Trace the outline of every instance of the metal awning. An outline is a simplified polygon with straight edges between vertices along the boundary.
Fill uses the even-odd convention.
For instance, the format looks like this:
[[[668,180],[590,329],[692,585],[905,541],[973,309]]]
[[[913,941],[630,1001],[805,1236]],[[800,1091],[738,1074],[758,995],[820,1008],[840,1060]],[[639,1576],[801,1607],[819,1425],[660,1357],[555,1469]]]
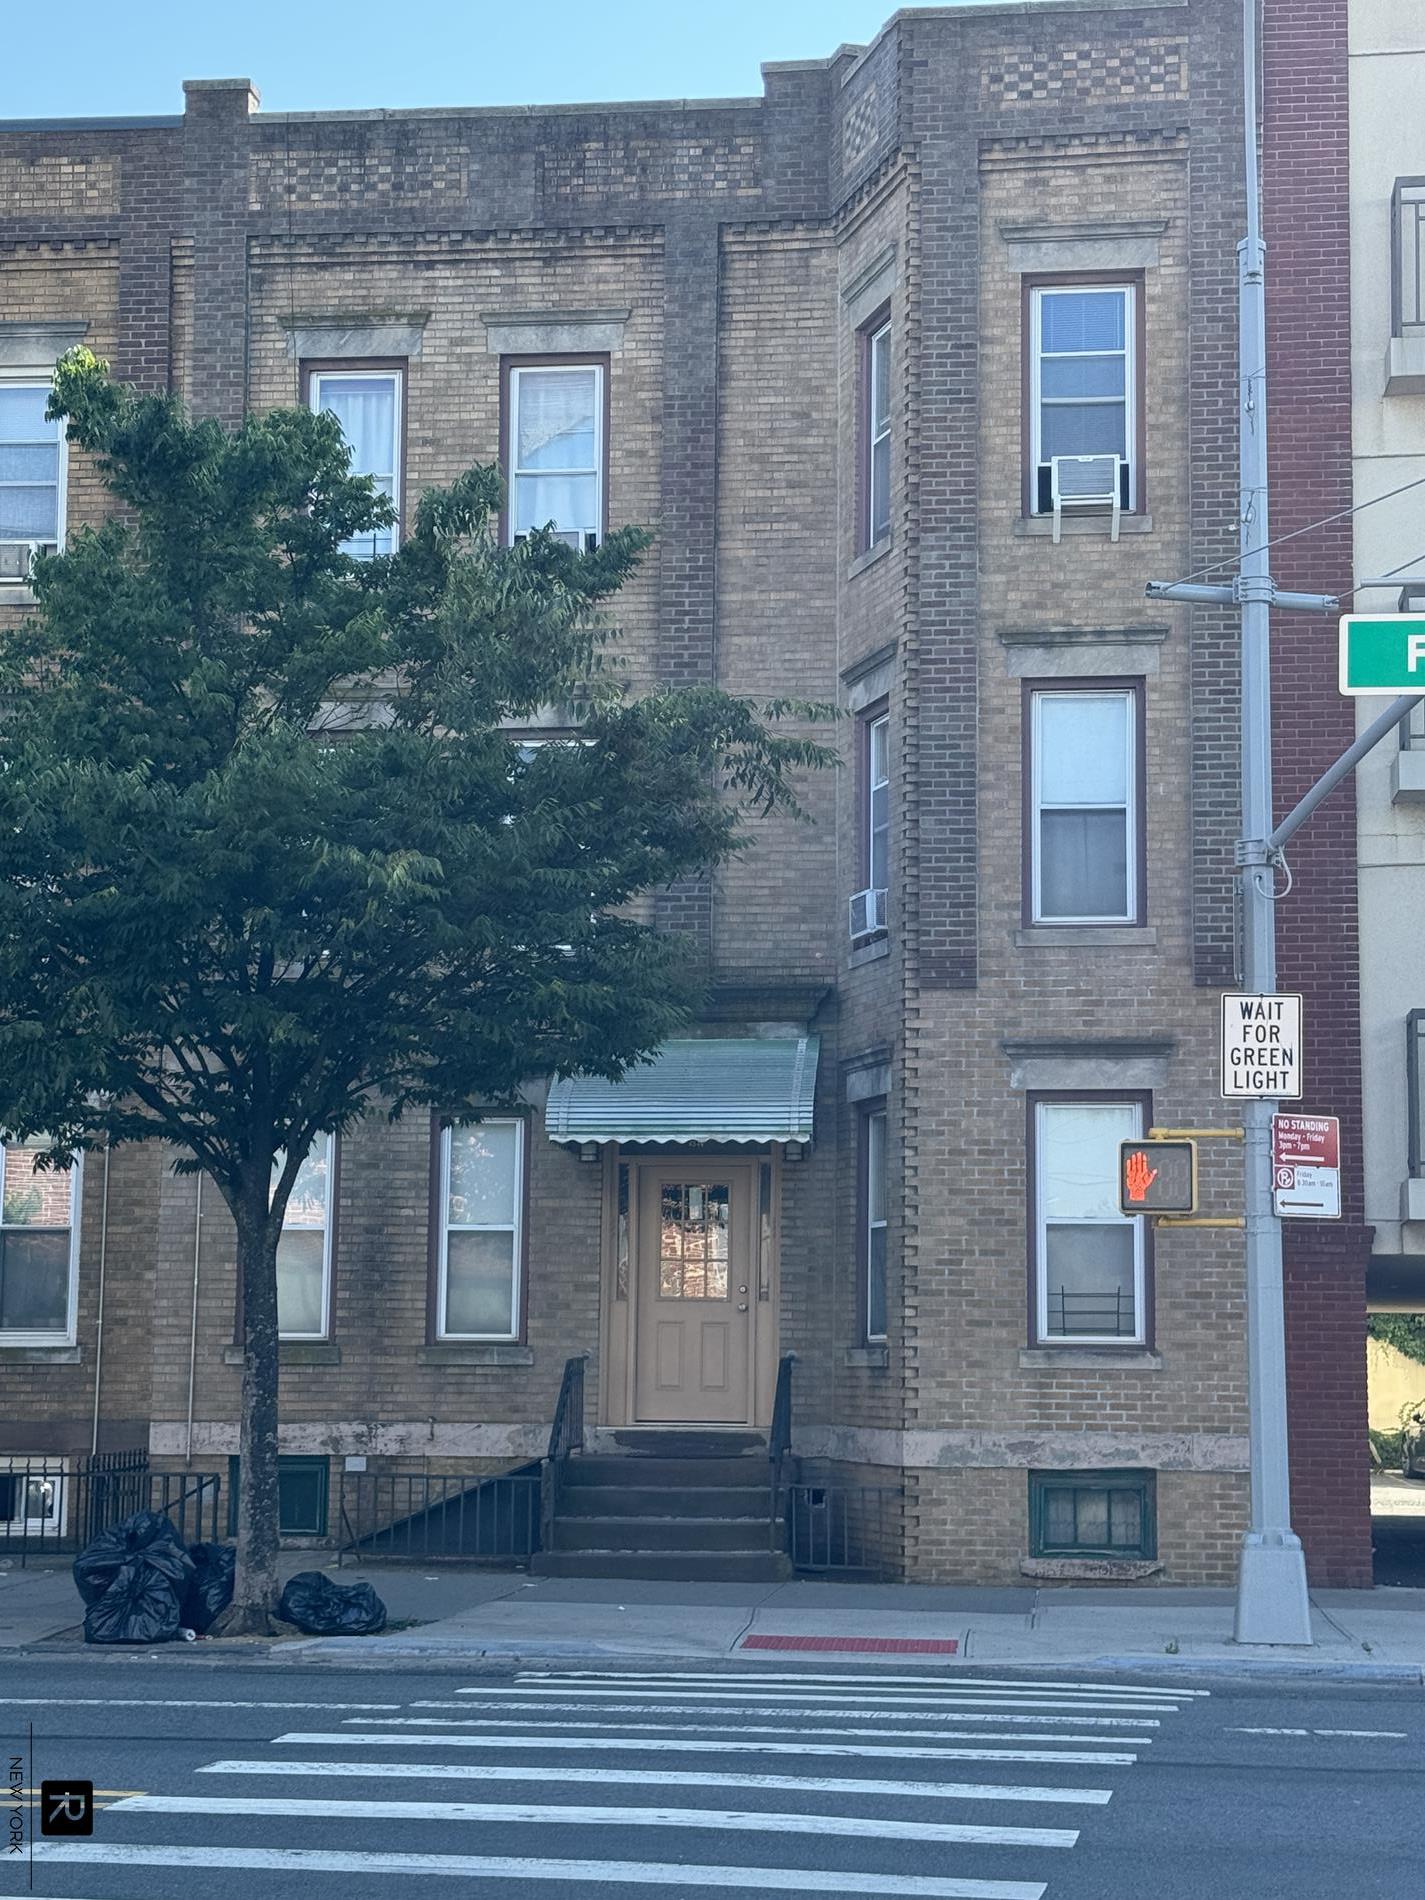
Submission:
[[[723,1143],[808,1142],[812,1139],[813,1099],[820,1038],[808,1035],[800,1038],[693,1038],[665,1041],[650,1062],[631,1069],[619,1083],[583,1075],[555,1080],[546,1106],[546,1132],[554,1142],[719,1142]]]

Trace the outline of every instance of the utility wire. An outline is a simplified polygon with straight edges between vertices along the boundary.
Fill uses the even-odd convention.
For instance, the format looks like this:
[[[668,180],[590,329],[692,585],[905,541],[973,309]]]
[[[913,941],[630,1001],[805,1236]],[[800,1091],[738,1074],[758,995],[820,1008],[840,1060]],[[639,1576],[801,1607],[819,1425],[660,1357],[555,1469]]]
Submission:
[[[1425,477],[1420,477],[1363,503],[1327,516],[1302,527],[1273,537],[1259,547],[1228,556],[1180,578],[1173,586],[1189,583],[1226,567],[1232,566],[1244,559],[1310,533],[1322,527],[1351,517],[1374,505],[1425,485]]]

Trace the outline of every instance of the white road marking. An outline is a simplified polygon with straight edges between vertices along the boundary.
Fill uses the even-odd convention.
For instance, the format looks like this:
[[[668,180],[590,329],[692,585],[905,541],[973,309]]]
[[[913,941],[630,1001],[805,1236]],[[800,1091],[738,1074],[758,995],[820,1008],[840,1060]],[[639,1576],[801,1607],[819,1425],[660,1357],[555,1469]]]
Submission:
[[[1027,1678],[1003,1679],[950,1675],[896,1676],[775,1670],[757,1665],[746,1672],[758,1681],[825,1684],[856,1688],[882,1687],[952,1688],[964,1684],[986,1688],[1006,1688],[1059,1691],[1084,1691],[1127,1697],[1169,1695],[1176,1699],[1210,1698],[1212,1691],[1177,1686],[1047,1681]],[[650,1671],[520,1671],[517,1681],[546,1681],[558,1683],[595,1682],[704,1683],[724,1685],[740,1680],[738,1672]],[[479,1693],[478,1688],[458,1693]]]
[[[617,1733],[697,1733],[715,1736],[817,1736],[842,1739],[853,1737],[893,1741],[941,1741],[945,1740],[1061,1743],[1097,1747],[1148,1747],[1156,1738],[1151,1736],[1044,1733],[1022,1730],[986,1731],[957,1728],[917,1730],[908,1735],[901,1731],[859,1726],[828,1728],[797,1725],[713,1724],[622,1722],[611,1725]],[[482,1718],[469,1721],[391,1716],[384,1726],[482,1730],[518,1729],[527,1734],[538,1732],[558,1737],[584,1729],[599,1734],[610,1732],[610,1724],[559,1720],[538,1728],[528,1720]],[[344,1719],[344,1726],[368,1727],[363,1717]]]
[[[41,1707],[70,1706],[135,1706],[181,1708],[325,1709],[352,1709],[376,1712],[399,1709],[403,1705],[399,1703],[186,1699],[170,1698],[116,1698],[0,1697],[0,1705],[15,1705]]]
[[[1047,1888],[1043,1882],[1012,1882],[830,1872],[790,1869],[422,1854],[363,1853],[308,1850],[42,1841],[33,1846],[36,1861],[120,1868],[161,1866],[276,1871],[298,1875],[320,1873],[443,1876],[471,1879],[533,1880],[680,1887],[731,1888],[784,1892],[893,1897],[897,1900],[1042,1900]]]
[[[1262,1735],[1304,1737],[1308,1736],[1393,1739],[1408,1739],[1408,1733],[1403,1731],[1372,1731],[1345,1729],[1278,1727],[1231,1727],[1228,1732]]]
[[[903,1839],[942,1844],[996,1845],[1071,1849],[1079,1837],[1077,1830],[910,1822],[869,1817],[706,1809],[597,1807],[466,1802],[433,1802],[390,1800],[340,1800],[278,1797],[226,1798],[142,1795],[113,1803],[116,1811],[366,1820],[458,1821],[550,1825],[655,1827]]]
[[[1047,1751],[1019,1749],[957,1749],[759,1742],[749,1744],[733,1736],[727,1743],[665,1739],[646,1740],[599,1736],[560,1740],[557,1736],[517,1737],[483,1735],[356,1733],[291,1732],[273,1738],[275,1745],[300,1744],[331,1746],[479,1747],[568,1752],[579,1750],[630,1751],[642,1754],[663,1752],[777,1754],[811,1757],[862,1757],[884,1759],[1025,1761],[1076,1764],[1131,1765],[1138,1759],[1134,1753]]]
[[[951,1713],[960,1708],[973,1708],[1121,1712],[1125,1704],[1112,1700],[1065,1697],[1046,1698],[957,1692],[917,1696],[901,1690],[886,1698],[868,1694],[853,1699],[825,1691],[757,1693],[739,1690],[657,1690],[636,1685],[632,1689],[592,1688],[580,1692],[581,1701],[593,1705],[631,1695],[651,1709],[673,1701],[715,1705],[726,1703],[788,1706],[792,1704],[839,1707],[862,1713],[867,1705]],[[568,1689],[552,1687],[489,1688],[481,1692],[462,1690],[456,1692],[475,1701],[493,1704],[508,1702],[536,1708],[552,1698],[568,1696]],[[1176,1703],[1135,1701],[1130,1706],[1152,1713],[1179,1713]]]
[[[979,1783],[912,1782],[750,1774],[666,1771],[560,1768],[559,1783],[574,1785],[713,1788],[841,1795],[870,1795],[903,1798],[954,1799],[1105,1806],[1112,1799],[1112,1789],[1056,1788]],[[428,1780],[464,1780],[549,1783],[549,1770],[544,1766],[520,1766],[418,1763],[244,1760],[233,1759],[204,1764],[196,1773],[269,1777]]]
[[[957,1707],[947,1710],[913,1710],[889,1709],[874,1705],[868,1708],[827,1709],[819,1707],[804,1712],[813,1719],[852,1721],[872,1713],[878,1721],[918,1723],[951,1717],[959,1723],[990,1724],[1031,1722],[1043,1726],[1076,1726],[1094,1728],[1159,1728],[1163,1725],[1156,1716],[1142,1716],[1124,1709],[1112,1715],[1048,1714],[1036,1711],[1020,1715],[1007,1710],[990,1713],[968,1712]],[[746,1714],[766,1715],[777,1711],[764,1703],[723,1705],[712,1708],[697,1702],[688,1704],[599,1704],[597,1715],[624,1714],[667,1715],[690,1714],[724,1717]],[[522,1709],[522,1719],[527,1720],[553,1712],[590,1711],[587,1702],[573,1701],[561,1703],[539,1703]],[[408,1706],[423,1709],[466,1709],[479,1704],[430,1699],[412,1701]],[[619,1723],[620,1728],[653,1725]],[[559,1726],[590,1726],[594,1724],[564,1724]],[[684,1727],[688,1724],[674,1723],[665,1726]]]

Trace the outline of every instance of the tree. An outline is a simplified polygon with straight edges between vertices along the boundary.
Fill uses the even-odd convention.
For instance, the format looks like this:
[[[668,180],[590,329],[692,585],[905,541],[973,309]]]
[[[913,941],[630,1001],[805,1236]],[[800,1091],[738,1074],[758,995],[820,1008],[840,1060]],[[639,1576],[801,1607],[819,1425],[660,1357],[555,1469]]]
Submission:
[[[336,420],[300,409],[249,417],[235,432],[109,382],[105,365],[81,349],[58,364],[50,410],[92,456],[122,512],[35,567],[38,607],[0,659],[0,1124],[17,1138],[45,1134],[53,1166],[85,1146],[164,1139],[182,1170],[208,1173],[234,1221],[243,1331],[236,1628],[264,1630],[276,1583],[278,1335],[276,1253],[289,1192],[313,1140],[371,1115],[508,1103],[530,1075],[582,1071],[617,1077],[687,1018],[698,993],[684,945],[629,918],[628,900],[746,848],[748,808],[801,815],[793,780],[831,755],[807,736],[775,735],[767,721],[817,708],[760,707],[707,687],[631,698],[619,688],[600,611],[635,567],[649,536],[626,528],[586,555],[543,532],[510,549],[496,545],[499,473],[480,467],[421,500],[398,552],[362,561],[343,547],[394,518],[367,478],[353,477]],[[577,742],[521,749],[506,728],[551,705],[577,708]]]

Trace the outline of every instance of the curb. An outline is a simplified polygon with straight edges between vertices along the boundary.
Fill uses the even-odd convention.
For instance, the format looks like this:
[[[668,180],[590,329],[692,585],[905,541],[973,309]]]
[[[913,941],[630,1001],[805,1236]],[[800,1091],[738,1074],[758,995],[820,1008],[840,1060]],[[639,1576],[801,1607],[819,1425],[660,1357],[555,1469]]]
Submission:
[[[1157,1655],[1139,1656],[1102,1656],[1080,1666],[1138,1672],[1149,1671],[1193,1674],[1318,1681],[1328,1680],[1390,1682],[1425,1686],[1425,1665],[1361,1661],[1292,1659],[1189,1657]]]
[[[529,1660],[544,1658],[646,1658],[653,1661],[728,1660],[731,1653],[723,1647],[699,1646],[656,1647],[646,1639],[601,1642],[576,1639],[550,1639],[537,1642],[527,1638],[481,1641],[450,1638],[408,1643],[376,1636],[315,1638],[283,1641],[272,1647],[289,1654],[300,1652],[304,1660],[329,1660],[336,1663],[346,1657],[379,1656],[434,1659],[453,1662],[491,1658]]]

